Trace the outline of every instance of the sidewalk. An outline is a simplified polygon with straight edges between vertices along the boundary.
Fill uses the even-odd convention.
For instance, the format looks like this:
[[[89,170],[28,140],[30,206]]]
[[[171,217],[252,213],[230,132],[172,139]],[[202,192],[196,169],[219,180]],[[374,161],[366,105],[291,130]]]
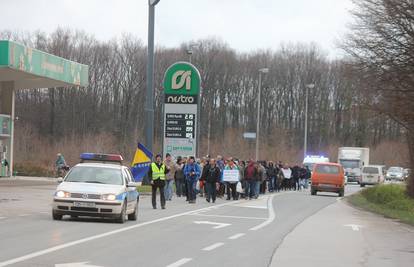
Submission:
[[[387,218],[351,207],[343,200],[342,200],[325,208],[303,222],[287,235],[275,253],[270,266],[274,267],[279,266],[299,267],[308,266],[329,267],[371,266],[379,267],[388,266],[393,267],[402,266],[406,267],[414,265],[414,228]]]
[[[41,177],[23,176],[13,176],[11,177],[0,177],[0,181],[14,181],[18,180],[23,181],[51,181],[49,182],[57,181],[57,178],[51,177]]]

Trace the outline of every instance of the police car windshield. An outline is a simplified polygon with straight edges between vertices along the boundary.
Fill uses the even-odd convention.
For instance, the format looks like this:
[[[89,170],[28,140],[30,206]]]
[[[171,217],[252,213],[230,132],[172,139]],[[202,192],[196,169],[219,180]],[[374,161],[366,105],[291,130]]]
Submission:
[[[122,185],[123,183],[122,174],[120,169],[100,167],[84,166],[78,166],[73,168],[65,179],[65,182],[77,182],[90,183],[105,184]]]

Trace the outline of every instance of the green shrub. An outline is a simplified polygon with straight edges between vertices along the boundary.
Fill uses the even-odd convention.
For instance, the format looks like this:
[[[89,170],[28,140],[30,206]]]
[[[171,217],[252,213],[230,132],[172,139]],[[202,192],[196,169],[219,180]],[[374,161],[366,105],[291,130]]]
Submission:
[[[391,218],[398,219],[403,222],[414,225],[414,200],[407,195],[406,188],[404,185],[389,184],[387,185],[380,185],[365,189],[358,193],[351,195],[349,198],[350,203],[363,208],[383,215]]]
[[[404,186],[395,184],[391,184],[387,185],[380,185],[372,187],[362,191],[363,196],[369,201],[374,203],[381,204],[387,204],[393,201],[406,199],[406,190]]]
[[[403,211],[414,212],[414,200],[406,199],[397,199],[399,200],[394,200],[384,205],[388,208],[390,209],[399,210]]]

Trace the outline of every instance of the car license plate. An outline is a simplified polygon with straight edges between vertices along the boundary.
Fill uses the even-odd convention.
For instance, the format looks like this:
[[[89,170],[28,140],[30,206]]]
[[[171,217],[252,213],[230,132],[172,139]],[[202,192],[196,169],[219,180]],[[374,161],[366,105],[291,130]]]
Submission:
[[[74,206],[77,207],[84,207],[93,208],[95,207],[95,203],[91,202],[74,202]]]
[[[319,186],[324,187],[334,187],[334,185],[330,184],[319,184]]]

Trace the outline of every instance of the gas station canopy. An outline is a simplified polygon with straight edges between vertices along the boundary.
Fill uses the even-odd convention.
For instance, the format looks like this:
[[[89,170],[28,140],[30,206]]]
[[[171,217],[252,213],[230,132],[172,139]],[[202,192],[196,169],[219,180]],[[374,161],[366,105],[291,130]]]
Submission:
[[[34,49],[27,47],[15,42],[7,40],[0,40],[0,164],[0,176],[10,176],[13,172],[13,165],[15,106],[15,95],[17,90],[37,88],[68,87],[88,86],[88,66],[81,64],[56,56]]]
[[[0,81],[14,81],[14,90],[37,88],[63,87],[78,86],[86,86],[88,82],[88,66],[81,64],[59,57],[34,49],[27,47],[15,42],[6,40],[0,40]]]

